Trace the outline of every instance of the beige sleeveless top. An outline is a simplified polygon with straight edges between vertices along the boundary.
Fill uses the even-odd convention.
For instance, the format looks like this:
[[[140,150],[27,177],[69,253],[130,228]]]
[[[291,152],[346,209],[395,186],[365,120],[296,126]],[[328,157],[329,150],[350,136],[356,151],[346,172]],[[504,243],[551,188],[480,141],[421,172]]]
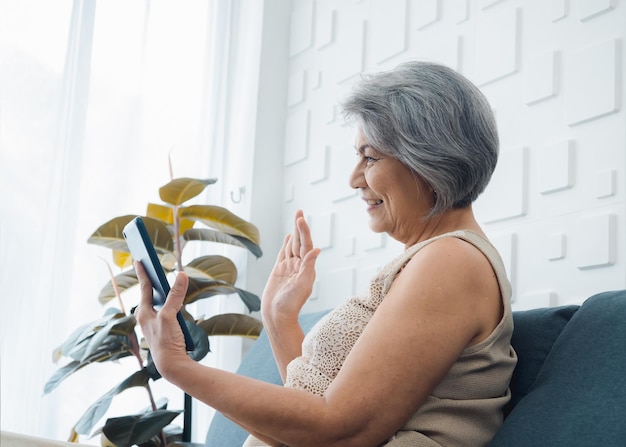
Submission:
[[[441,235],[419,243],[411,247],[383,268],[372,281],[367,296],[351,298],[321,319],[305,337],[302,347],[302,356],[295,359],[288,365],[285,386],[304,390],[321,396],[338,373],[346,357],[388,291],[397,274],[420,249],[438,239],[445,237],[457,237],[474,245],[486,256],[496,273],[502,295],[504,312],[500,323],[485,340],[464,350],[452,368],[420,408],[396,435],[382,445],[390,447],[419,446],[480,446],[488,443],[502,423],[502,408],[510,399],[509,382],[518,358],[510,344],[513,326],[510,304],[511,289],[502,261],[495,248],[481,236],[467,229]],[[244,442],[244,447],[267,446],[251,436]]]

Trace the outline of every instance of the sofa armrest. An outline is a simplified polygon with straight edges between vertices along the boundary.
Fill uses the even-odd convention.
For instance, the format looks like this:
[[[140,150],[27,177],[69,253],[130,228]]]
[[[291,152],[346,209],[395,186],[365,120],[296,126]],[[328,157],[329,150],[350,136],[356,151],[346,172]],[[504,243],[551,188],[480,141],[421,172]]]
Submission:
[[[511,447],[535,445],[558,446],[623,445],[626,438],[626,425],[623,420],[626,409],[626,356],[623,351],[626,344],[626,290],[597,294],[587,299],[566,325],[554,344],[527,395],[521,399],[507,418],[490,445]]]

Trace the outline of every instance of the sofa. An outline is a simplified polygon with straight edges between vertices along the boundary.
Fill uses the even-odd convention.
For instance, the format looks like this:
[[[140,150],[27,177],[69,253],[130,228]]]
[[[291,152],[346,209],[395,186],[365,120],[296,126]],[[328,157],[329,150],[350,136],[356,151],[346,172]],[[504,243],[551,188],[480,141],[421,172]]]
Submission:
[[[515,326],[512,342],[519,359],[510,384],[512,399],[504,411],[505,422],[489,445],[493,447],[540,446],[544,447],[559,446],[577,447],[602,446],[626,446],[626,290],[599,293],[585,300],[583,304],[513,312]],[[277,384],[281,382],[267,338],[263,332],[244,358],[238,370],[240,374]],[[205,443],[205,447],[240,447],[247,436],[246,432],[220,414],[216,414],[209,428]],[[327,311],[301,315],[300,323],[307,332]]]

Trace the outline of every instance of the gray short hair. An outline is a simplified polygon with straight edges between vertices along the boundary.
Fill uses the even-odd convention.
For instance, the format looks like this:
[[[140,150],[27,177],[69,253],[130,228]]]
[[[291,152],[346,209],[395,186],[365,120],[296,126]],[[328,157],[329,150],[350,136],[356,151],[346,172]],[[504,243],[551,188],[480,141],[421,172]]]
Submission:
[[[371,145],[379,151],[397,159],[412,170],[435,190],[435,203],[430,215],[434,215],[446,210],[468,206],[483,192],[489,181],[497,163],[499,144],[495,121],[491,108],[482,92],[468,80],[452,69],[435,63],[412,61],[403,64],[390,71],[365,76],[342,105],[346,119],[355,119]]]

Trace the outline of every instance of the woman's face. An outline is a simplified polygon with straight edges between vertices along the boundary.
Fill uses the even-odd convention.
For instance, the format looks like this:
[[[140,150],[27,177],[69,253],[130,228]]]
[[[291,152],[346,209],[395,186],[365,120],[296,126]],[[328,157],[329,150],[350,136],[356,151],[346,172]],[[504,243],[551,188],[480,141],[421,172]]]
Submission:
[[[369,225],[374,232],[386,232],[395,239],[406,244],[416,243],[413,239],[419,236],[425,224],[424,217],[428,214],[434,203],[432,189],[412,171],[398,160],[380,152],[371,146],[360,128],[358,128],[355,145],[358,160],[349,181],[351,187],[360,190],[361,198],[365,201],[370,218]]]

